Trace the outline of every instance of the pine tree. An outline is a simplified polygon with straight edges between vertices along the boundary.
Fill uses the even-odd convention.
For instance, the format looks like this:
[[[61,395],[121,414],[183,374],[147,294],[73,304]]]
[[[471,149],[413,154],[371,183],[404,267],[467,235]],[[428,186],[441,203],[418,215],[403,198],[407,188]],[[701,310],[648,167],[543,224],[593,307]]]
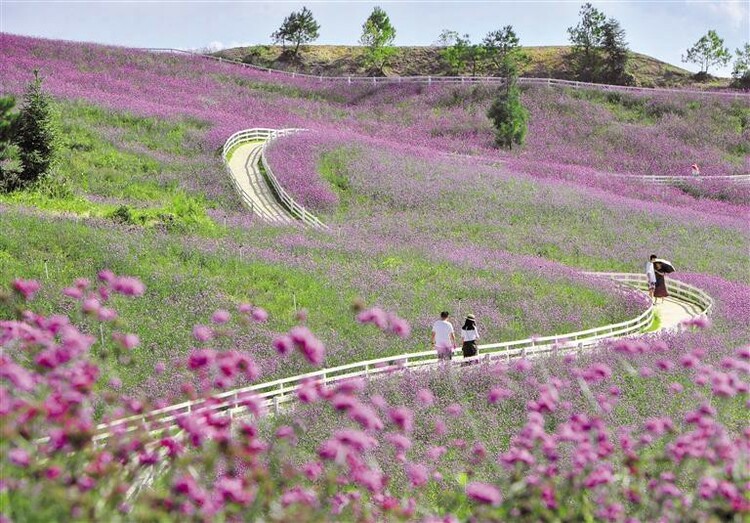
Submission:
[[[495,129],[495,142],[500,147],[512,149],[513,145],[523,145],[528,129],[529,112],[522,104],[520,98],[520,91],[514,82],[509,82],[505,87],[501,87],[487,114],[493,122]]]
[[[616,19],[610,18],[602,27],[602,39],[601,44],[604,55],[602,61],[602,69],[599,79],[606,83],[615,84],[626,85],[630,83],[630,78],[626,72],[626,68],[629,56],[629,51],[625,37],[625,32]]]
[[[499,76],[517,76],[519,67],[529,60],[527,55],[521,51],[520,40],[510,24],[499,30],[493,31],[487,34],[482,43],[485,49],[485,55],[495,73]]]
[[[370,67],[375,67],[381,75],[388,62],[396,53],[396,49],[392,45],[395,39],[396,31],[387,14],[384,10],[376,6],[365,22],[362,27],[362,34],[360,40],[360,44],[366,47],[365,58],[366,64]]]
[[[42,79],[35,69],[34,79],[27,88],[24,97],[24,102],[19,114],[14,142],[18,146],[21,165],[20,184],[26,187],[36,181],[48,172],[54,158],[56,139],[52,111],[51,99],[42,89]]]

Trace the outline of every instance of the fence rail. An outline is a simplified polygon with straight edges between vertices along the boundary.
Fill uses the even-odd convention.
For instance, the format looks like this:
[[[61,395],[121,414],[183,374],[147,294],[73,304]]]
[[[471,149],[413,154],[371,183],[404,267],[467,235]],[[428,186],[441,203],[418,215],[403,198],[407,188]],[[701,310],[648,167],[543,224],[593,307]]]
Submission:
[[[314,228],[327,229],[328,227],[313,214],[295,201],[280,184],[266,158],[266,148],[271,141],[279,137],[304,131],[304,129],[283,129],[279,130],[260,128],[253,128],[240,131],[232,135],[225,143],[222,150],[222,158],[227,172],[244,203],[254,212],[266,220],[272,222],[276,220],[254,204],[250,195],[239,186],[234,177],[229,166],[229,157],[236,146],[246,142],[259,141],[264,142],[261,148],[260,161],[265,171],[272,188],[282,205],[289,211],[291,215],[300,220],[305,224]]]
[[[249,386],[218,394],[209,398],[186,402],[101,424],[97,428],[96,440],[103,440],[114,434],[132,431],[142,426],[151,432],[174,428],[180,416],[197,411],[225,412],[232,416],[246,410],[243,402],[250,397],[258,397],[266,407],[277,411],[281,404],[295,399],[295,392],[300,385],[310,380],[327,384],[355,377],[366,377],[405,369],[434,365],[440,361],[434,350],[429,350],[352,363]],[[542,356],[546,354],[579,351],[597,344],[605,339],[614,339],[641,334],[654,321],[654,308],[651,304],[645,311],[635,318],[623,322],[566,334],[529,338],[479,346],[480,355],[474,357],[451,360],[453,364],[475,361],[509,360]],[[703,291],[689,284],[674,279],[669,281],[671,295],[698,306],[702,314],[709,314],[713,307],[713,299]],[[641,274],[615,273],[587,273],[599,277],[610,278],[627,287],[634,288],[646,288],[646,277]],[[459,355],[462,351],[456,348],[452,354]]]
[[[625,179],[635,180],[660,185],[665,185],[685,183],[700,183],[714,181],[720,181],[731,182],[742,185],[750,184],[750,174],[734,175],[719,175],[715,176],[693,175],[685,175],[681,176],[675,175],[638,175],[614,174],[612,175],[607,175]]]
[[[178,49],[166,48],[147,48],[143,51],[159,53],[181,54],[208,59],[222,63],[234,64],[246,68],[292,78],[300,78],[323,82],[335,82],[381,84],[417,83],[430,84],[464,84],[487,83],[501,85],[505,82],[502,77],[482,76],[403,76],[385,77],[363,76],[328,76],[299,73],[267,68],[235,60]],[[671,93],[730,97],[735,99],[746,98],[750,99],[750,93],[735,91],[717,91],[664,88],[653,88],[593,83],[550,78],[519,77],[518,82],[522,84],[606,90],[651,93]]]

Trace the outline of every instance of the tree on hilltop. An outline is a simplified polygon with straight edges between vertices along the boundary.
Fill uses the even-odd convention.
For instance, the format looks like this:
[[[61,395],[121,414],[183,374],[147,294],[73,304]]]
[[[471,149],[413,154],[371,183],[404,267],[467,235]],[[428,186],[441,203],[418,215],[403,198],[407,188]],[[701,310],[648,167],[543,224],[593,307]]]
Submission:
[[[745,43],[744,47],[735,50],[736,59],[733,65],[732,77],[733,79],[732,86],[744,89],[750,89],[750,43]]]
[[[715,30],[709,30],[706,35],[702,36],[691,48],[687,50],[687,55],[682,57],[683,63],[694,63],[700,65],[700,75],[707,75],[710,67],[717,65],[723,66],[729,63],[731,56],[728,48],[724,46],[724,40],[718,36]]]
[[[481,66],[486,54],[486,48],[481,44],[472,44],[469,33],[461,36],[456,32],[451,30],[444,30],[439,37],[438,44],[444,47],[440,54],[451,67],[453,74],[461,74],[468,67],[471,76],[476,76]]]
[[[53,161],[56,147],[56,135],[53,122],[52,105],[50,96],[42,90],[42,80],[37,70],[34,70],[34,79],[28,86],[24,96],[24,103],[19,113],[13,142],[18,146],[21,171],[19,178],[19,187],[13,187],[9,189],[25,187],[37,181],[48,172]]]
[[[595,81],[600,65],[599,49],[602,43],[602,37],[606,20],[605,14],[593,7],[591,3],[586,3],[581,8],[579,13],[581,18],[576,26],[567,29],[572,46],[571,56],[577,77],[584,81]]]
[[[392,24],[386,12],[377,5],[362,26],[362,34],[360,38],[360,44],[366,47],[365,54],[365,62],[370,67],[375,67],[381,74],[389,60],[396,54],[396,49],[393,45],[396,34],[396,29]]]
[[[485,56],[492,66],[498,76],[517,76],[520,65],[529,60],[528,56],[522,51],[519,38],[510,24],[499,30],[492,31],[486,35],[482,43],[485,49]]]
[[[295,46],[292,52],[293,56],[298,56],[298,51],[301,44],[306,44],[316,40],[319,36],[319,32],[320,26],[314,18],[312,13],[306,6],[299,12],[293,12],[285,18],[280,28],[271,35],[273,42],[277,44],[281,44],[285,51],[287,42],[293,43]]]
[[[601,80],[607,83],[625,85],[632,83],[630,75],[627,74],[626,69],[629,56],[629,51],[625,37],[625,31],[621,27],[618,21],[614,18],[610,18],[602,25],[601,44],[601,48],[603,52],[602,65],[601,73],[598,75]]]

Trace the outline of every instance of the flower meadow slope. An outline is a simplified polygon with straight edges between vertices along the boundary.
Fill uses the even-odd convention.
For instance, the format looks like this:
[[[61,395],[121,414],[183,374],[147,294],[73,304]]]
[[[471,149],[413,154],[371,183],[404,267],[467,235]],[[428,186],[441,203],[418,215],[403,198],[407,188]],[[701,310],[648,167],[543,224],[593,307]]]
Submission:
[[[144,426],[132,431],[120,431],[94,444],[96,417],[108,420],[141,413],[161,403],[158,398],[119,394],[117,381],[108,382],[112,392],[100,398],[92,394],[102,378],[94,353],[105,348],[125,358],[141,341],[123,328],[104,341],[79,330],[65,314],[46,316],[31,312],[41,284],[18,278],[5,302],[18,310],[17,319],[0,321],[0,339],[5,350],[0,359],[3,478],[0,509],[5,520],[142,521],[179,518],[191,521],[271,519],[281,521],[484,521],[595,520],[615,522],[708,520],[743,521],[750,513],[749,486],[750,432],[745,415],[750,404],[750,348],[730,349],[743,335],[721,334],[725,327],[736,333],[737,319],[723,306],[716,307],[717,332],[704,321],[698,323],[708,331],[687,333],[676,340],[619,341],[596,353],[457,369],[449,365],[370,381],[355,379],[330,386],[310,381],[297,390],[300,408],[269,418],[259,397],[246,393],[235,416],[217,410],[196,410],[178,415],[173,431]],[[252,354],[239,350],[219,350],[226,326],[261,324],[269,319],[266,311],[243,303],[233,315],[219,309],[211,315],[212,326],[196,325],[192,331],[198,345],[184,361],[190,375],[179,387],[183,398],[203,397],[241,381],[263,379]],[[148,289],[137,279],[101,271],[96,283],[79,278],[63,292],[76,303],[71,312],[88,316],[95,325],[117,315],[111,299],[138,300]],[[325,365],[325,347],[310,329],[299,324],[273,343],[280,357]],[[724,302],[750,290],[714,278],[709,288]],[[409,326],[396,316],[384,314],[383,335],[409,336]],[[157,477],[150,487],[139,490],[142,480],[154,471]]]
[[[0,58],[4,73],[0,86],[4,92],[21,92],[33,68],[39,68],[47,79],[46,87],[57,96],[69,99],[84,99],[115,109],[145,115],[167,117],[189,116],[212,123],[206,139],[211,147],[217,147],[231,134],[250,125],[266,127],[315,127],[346,128],[356,133],[452,152],[492,154],[492,132],[485,114],[494,90],[486,86],[361,85],[329,84],[290,78],[193,57],[165,55],[95,45],[43,40],[3,34],[3,51]],[[571,93],[557,89],[531,88],[523,96],[532,113],[529,143],[523,155],[535,160],[587,166],[610,172],[642,174],[687,174],[690,164],[699,162],[705,175],[748,173],[749,103],[743,100],[731,101],[670,95],[623,95],[619,93]]]
[[[660,98],[535,89],[523,92],[533,117],[528,146],[519,153],[497,153],[484,112],[493,93],[487,87],[319,85],[203,60],[2,34],[0,93],[20,93],[37,67],[63,113],[62,188],[4,196],[0,206],[0,281],[13,283],[0,289],[0,518],[15,521],[243,521],[263,518],[270,521],[744,521],[750,515],[748,399],[750,364],[747,195],[731,185],[655,189],[606,178],[608,172],[677,174],[696,160],[707,175],[747,173],[747,104],[682,97]],[[428,348],[429,328],[439,310],[476,314],[487,342],[572,331],[634,318],[646,308],[645,297],[581,273],[586,270],[638,272],[651,249],[675,261],[683,279],[706,290],[715,300],[714,316],[684,325],[686,331],[618,343],[595,352],[501,365],[451,366],[329,386],[309,381],[298,392],[298,407],[268,418],[259,397],[244,395],[236,418],[222,411],[193,411],[177,418],[177,429],[154,433],[146,426],[93,443],[96,424],[238,387],[325,367]],[[230,134],[248,127],[303,127],[311,132],[275,142],[268,157],[286,188],[332,225],[326,232],[265,225],[240,208],[216,152]],[[154,471],[156,479],[149,488],[137,488]]]

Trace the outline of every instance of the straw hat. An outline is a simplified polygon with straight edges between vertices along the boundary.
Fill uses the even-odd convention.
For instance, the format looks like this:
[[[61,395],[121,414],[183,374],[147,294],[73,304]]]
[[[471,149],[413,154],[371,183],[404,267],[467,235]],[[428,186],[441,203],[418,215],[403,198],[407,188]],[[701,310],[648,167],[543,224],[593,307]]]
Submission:
[[[475,320],[475,316],[472,314],[468,314],[466,317],[466,319],[471,320]]]

